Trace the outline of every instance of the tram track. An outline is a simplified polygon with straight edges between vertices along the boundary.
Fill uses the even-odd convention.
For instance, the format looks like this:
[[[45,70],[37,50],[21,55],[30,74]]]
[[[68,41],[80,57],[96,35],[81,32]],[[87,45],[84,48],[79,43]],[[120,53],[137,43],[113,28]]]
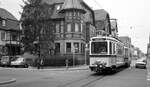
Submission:
[[[59,85],[58,87],[93,87],[96,82],[100,80],[101,80],[107,76],[114,75],[124,70],[126,68],[119,68],[116,73],[110,73],[96,74],[97,73],[89,75],[85,77],[75,80],[73,80],[67,83]]]
[[[88,86],[98,81],[99,80],[103,79],[105,76],[100,77],[102,78],[97,78],[91,81],[86,83],[87,84],[85,84],[80,87],[90,87]]]
[[[89,75],[89,76],[79,79],[69,82],[68,83],[59,85],[58,87],[90,87],[88,86],[94,83],[99,80],[103,79],[105,76],[106,75]]]

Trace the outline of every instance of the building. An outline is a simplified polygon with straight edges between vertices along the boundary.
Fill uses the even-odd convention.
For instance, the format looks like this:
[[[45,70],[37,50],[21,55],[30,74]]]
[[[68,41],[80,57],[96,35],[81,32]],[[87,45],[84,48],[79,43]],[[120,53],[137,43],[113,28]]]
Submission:
[[[112,19],[110,20],[111,24],[111,33],[112,37],[118,38],[118,32],[117,19]]]
[[[122,41],[124,45],[124,48],[125,52],[124,50],[125,55],[125,59],[127,56],[127,58],[131,58],[129,59],[131,60],[133,53],[132,54],[132,49],[131,38],[127,36],[120,36],[119,39],[120,40]]]
[[[18,32],[20,32],[19,25],[19,21],[10,13],[6,10],[2,8],[0,8],[0,53],[1,57],[3,55],[11,55],[9,56],[19,55],[20,53],[20,49],[19,40],[20,42],[19,37],[20,33]]]
[[[125,46],[130,48],[131,46],[131,38],[127,36],[120,36],[119,39],[123,42]]]
[[[48,58],[55,58],[55,60],[60,61],[60,60],[63,61],[58,63],[64,65],[64,59],[70,59],[68,60],[72,63],[70,64],[83,64],[89,59],[85,59],[85,47],[88,43],[91,37],[95,35],[95,18],[94,11],[82,0],[40,0],[40,3],[43,4],[48,4],[49,6],[49,7],[48,11],[51,13],[47,19],[44,20],[51,21],[52,21],[51,25],[52,23],[51,29],[54,30],[54,42],[53,42],[55,47],[54,48],[55,53],[54,53],[53,57],[51,56]],[[30,10],[32,10],[31,8]],[[24,10],[25,12],[25,9]]]
[[[149,37],[149,42],[147,46],[147,58],[150,59],[150,35]]]
[[[106,36],[104,35],[108,36],[112,34],[111,25],[110,20],[109,13],[103,9],[98,9],[100,10],[94,10],[95,18],[96,23],[95,21],[96,29],[96,35],[101,35],[104,36],[102,35]]]

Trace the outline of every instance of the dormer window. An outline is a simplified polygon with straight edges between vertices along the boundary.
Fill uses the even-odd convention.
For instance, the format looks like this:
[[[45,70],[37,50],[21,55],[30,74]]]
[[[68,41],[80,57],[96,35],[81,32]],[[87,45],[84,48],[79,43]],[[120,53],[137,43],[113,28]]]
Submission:
[[[60,10],[61,9],[61,5],[56,5],[56,10]]]
[[[2,20],[2,26],[6,26],[6,20]]]

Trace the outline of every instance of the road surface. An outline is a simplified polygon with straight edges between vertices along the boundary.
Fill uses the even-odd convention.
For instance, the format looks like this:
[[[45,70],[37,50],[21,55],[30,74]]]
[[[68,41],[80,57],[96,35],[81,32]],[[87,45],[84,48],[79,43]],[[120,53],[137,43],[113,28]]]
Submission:
[[[118,73],[109,75],[110,74],[94,74],[96,73],[89,71],[91,70],[83,70],[65,71],[55,71],[47,69],[41,70],[32,69],[14,68],[8,68],[10,69],[5,68],[0,70],[0,77],[15,78],[16,78],[16,82],[10,84],[0,85],[0,87],[150,87],[150,81],[147,81],[147,73],[146,69],[137,69],[133,68],[131,69],[129,68],[119,72]]]

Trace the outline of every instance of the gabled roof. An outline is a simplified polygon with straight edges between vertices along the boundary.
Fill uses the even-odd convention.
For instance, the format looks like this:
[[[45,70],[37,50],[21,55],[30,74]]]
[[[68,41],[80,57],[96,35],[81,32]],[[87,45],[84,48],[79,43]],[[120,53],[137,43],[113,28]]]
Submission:
[[[109,16],[109,13],[103,9],[98,9],[100,10],[94,10],[95,18],[96,21],[102,21],[106,20],[107,16],[108,14]]]
[[[6,10],[2,8],[0,8],[0,18],[6,19],[17,20],[11,13]]]
[[[82,0],[65,0],[65,1],[60,12],[63,12],[67,10],[73,10],[71,9],[78,10],[79,10],[83,12],[84,14],[86,12],[82,6],[81,3]]]
[[[41,0],[41,3],[46,3],[50,5],[54,4],[55,3],[64,3],[65,0]]]
[[[0,18],[4,19],[8,22],[6,22],[6,26],[0,26],[0,29],[7,30],[19,30],[19,22],[11,13],[6,10],[2,8],[0,8]]]

